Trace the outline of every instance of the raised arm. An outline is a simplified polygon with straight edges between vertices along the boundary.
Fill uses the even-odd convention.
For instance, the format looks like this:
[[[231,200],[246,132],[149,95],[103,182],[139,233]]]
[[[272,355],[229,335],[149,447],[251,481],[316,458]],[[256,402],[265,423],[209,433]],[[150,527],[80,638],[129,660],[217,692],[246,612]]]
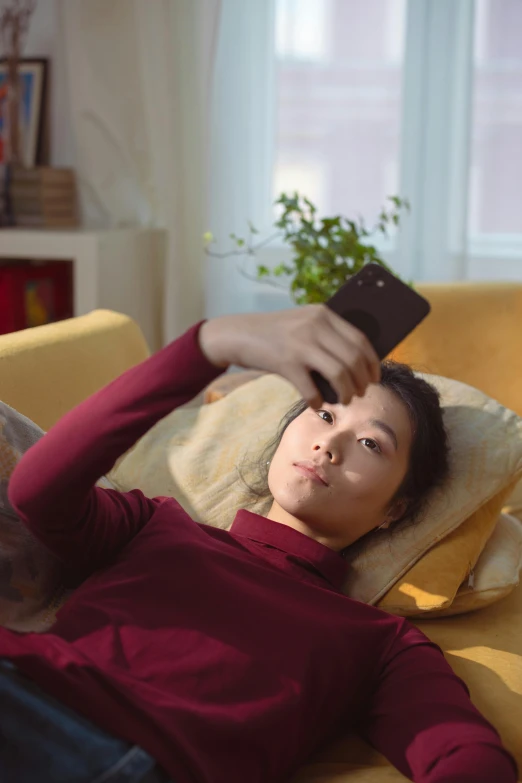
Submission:
[[[503,746],[497,732],[472,704],[467,687],[453,672],[439,648],[409,623],[405,623],[401,635],[395,641],[389,654],[367,713],[359,728],[361,735],[405,775],[417,783],[514,783],[518,780],[516,762]]]
[[[63,417],[40,441],[27,451],[12,475],[9,488],[9,500],[25,524],[48,549],[83,576],[95,570],[112,558],[149,519],[160,499],[149,500],[139,491],[120,493],[94,487],[95,482],[112,468],[116,460],[159,420],[176,408],[190,400],[230,364],[278,373],[292,382],[310,404],[320,406],[321,397],[308,372],[313,369],[321,373],[336,389],[340,399],[346,404],[355,392],[363,393],[366,386],[380,377],[380,365],[377,355],[364,334],[323,305],[308,305],[275,313],[236,314],[199,322],[178,339],[144,362],[128,371]]]
[[[191,399],[225,369],[212,364],[201,350],[198,338],[202,320],[163,349],[123,374],[69,412],[44,436],[26,452],[11,476],[8,491],[9,500],[23,522],[42,543],[82,579],[113,557],[142,528],[162,499],[147,499],[139,489],[124,493],[94,487],[96,481],[113,467],[115,461],[159,420]]]

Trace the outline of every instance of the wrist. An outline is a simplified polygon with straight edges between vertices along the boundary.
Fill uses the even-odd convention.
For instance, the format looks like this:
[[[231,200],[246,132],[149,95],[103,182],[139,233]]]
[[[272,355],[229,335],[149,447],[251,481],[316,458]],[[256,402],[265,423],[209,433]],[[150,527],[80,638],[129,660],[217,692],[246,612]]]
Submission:
[[[205,321],[201,326],[198,333],[198,338],[199,346],[206,359],[215,366],[222,369],[226,369],[232,363],[226,354],[224,343],[220,328],[220,318],[214,318]]]

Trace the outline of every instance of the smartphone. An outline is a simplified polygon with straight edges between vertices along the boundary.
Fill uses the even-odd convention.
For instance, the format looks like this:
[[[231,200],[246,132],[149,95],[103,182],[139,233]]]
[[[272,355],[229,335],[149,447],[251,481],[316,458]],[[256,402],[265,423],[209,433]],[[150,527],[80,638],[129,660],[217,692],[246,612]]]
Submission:
[[[356,274],[351,277],[326,303],[329,308],[363,332],[368,338],[380,359],[384,359],[429,313],[431,308],[427,300],[377,263],[368,263]],[[337,403],[338,395],[324,377],[314,370],[311,375],[325,402],[332,404]]]

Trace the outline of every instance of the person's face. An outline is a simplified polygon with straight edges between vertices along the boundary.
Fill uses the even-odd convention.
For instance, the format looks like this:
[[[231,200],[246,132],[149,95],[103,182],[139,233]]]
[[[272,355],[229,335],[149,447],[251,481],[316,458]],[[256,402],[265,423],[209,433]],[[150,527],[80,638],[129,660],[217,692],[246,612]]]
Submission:
[[[354,397],[348,405],[326,404],[318,411],[309,407],[288,425],[270,465],[268,483],[274,501],[266,518],[288,525],[336,550],[341,550],[384,522],[386,527],[403,514],[404,504],[390,508],[390,501],[407,474],[412,437],[412,430],[406,407],[391,391],[377,384],[369,384],[363,397]],[[294,465],[302,461],[310,461],[321,467],[328,485],[318,482]]]

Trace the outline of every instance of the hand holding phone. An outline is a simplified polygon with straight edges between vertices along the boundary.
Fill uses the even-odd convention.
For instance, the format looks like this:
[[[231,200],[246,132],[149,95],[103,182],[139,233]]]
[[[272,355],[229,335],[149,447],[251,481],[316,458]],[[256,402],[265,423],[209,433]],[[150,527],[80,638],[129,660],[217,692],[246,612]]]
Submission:
[[[366,335],[381,361],[430,313],[430,304],[426,299],[378,264],[369,263],[347,281],[326,303],[331,310],[356,327]],[[314,369],[311,374],[314,381],[325,401],[331,404],[337,403],[338,395],[325,378]]]
[[[221,369],[233,365],[276,373],[289,380],[312,407],[319,407],[323,401],[348,403],[354,394],[363,394],[367,384],[379,381],[380,361],[429,312],[429,303],[378,265],[370,264],[353,277],[325,304],[312,304],[271,313],[251,313],[222,316],[203,322],[198,334],[199,344],[206,358]]]
[[[362,394],[369,383],[378,382],[380,375],[380,361],[369,341],[361,331],[335,314],[324,304],[309,304],[300,307],[268,313],[250,313],[222,316],[203,322],[198,333],[198,341],[202,352],[211,363],[224,369],[231,365],[277,373],[292,383],[311,407],[319,408],[323,400],[311,376],[311,370],[316,370],[329,381],[343,403],[347,404],[354,394]]]

